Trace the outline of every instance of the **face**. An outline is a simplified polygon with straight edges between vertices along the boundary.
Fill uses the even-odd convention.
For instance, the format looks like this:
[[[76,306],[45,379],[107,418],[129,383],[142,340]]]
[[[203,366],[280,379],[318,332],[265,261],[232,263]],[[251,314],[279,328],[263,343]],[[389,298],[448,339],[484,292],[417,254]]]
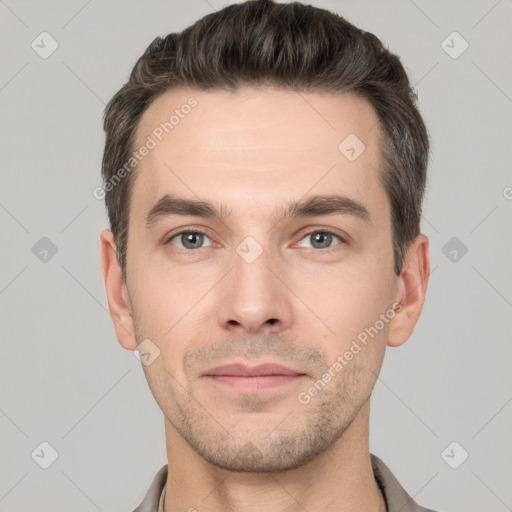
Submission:
[[[137,148],[152,140],[155,144],[140,161],[131,197],[127,260],[127,294],[137,343],[145,342],[156,359],[143,367],[150,387],[167,420],[167,430],[182,439],[205,460],[229,470],[278,471],[302,465],[337,442],[367,402],[381,366],[398,290],[393,268],[390,207],[378,173],[382,163],[379,142],[381,135],[377,117],[369,102],[354,95],[310,94],[274,89],[248,88],[235,92],[184,89],[166,92],[145,111],[137,130]],[[172,128],[164,123],[175,113]]]

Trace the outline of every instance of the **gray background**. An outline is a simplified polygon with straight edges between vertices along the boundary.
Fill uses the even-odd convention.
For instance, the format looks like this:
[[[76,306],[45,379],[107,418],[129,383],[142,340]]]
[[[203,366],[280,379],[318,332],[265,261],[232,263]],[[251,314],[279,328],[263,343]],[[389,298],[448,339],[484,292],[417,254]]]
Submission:
[[[166,462],[162,415],[149,390],[138,359],[118,345],[108,311],[99,258],[99,233],[108,225],[103,203],[92,196],[93,189],[101,184],[100,165],[103,142],[101,119],[103,106],[123,83],[137,58],[156,35],[176,31],[226,3],[219,0],[168,1],[0,0],[1,40],[0,101],[1,105],[0,270],[1,332],[0,381],[0,511],[130,511],[140,502],[157,470]],[[431,241],[432,273],[423,314],[411,339],[403,347],[389,350],[372,398],[371,449],[387,463],[410,494],[421,504],[445,511],[512,511],[512,390],[511,381],[512,273],[511,269],[512,157],[511,0],[451,1],[397,0],[384,2],[325,0],[312,3],[331,9],[382,38],[403,59],[418,92],[420,105],[432,137],[432,160],[422,228]],[[48,50],[52,41],[38,36],[45,30],[58,42],[58,49],[45,60],[31,48],[32,40]],[[59,456],[47,470],[38,466],[51,455],[43,440],[54,448]],[[43,258],[38,251],[47,246],[50,239],[58,251]],[[460,56],[464,44],[455,31],[470,45]],[[470,457],[454,470],[463,458],[464,449]]]

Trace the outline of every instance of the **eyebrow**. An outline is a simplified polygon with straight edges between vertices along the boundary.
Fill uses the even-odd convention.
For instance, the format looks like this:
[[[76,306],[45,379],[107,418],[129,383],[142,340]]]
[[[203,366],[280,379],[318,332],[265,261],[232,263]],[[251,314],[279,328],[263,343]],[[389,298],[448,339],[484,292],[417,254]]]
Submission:
[[[277,217],[280,221],[291,218],[310,217],[324,215],[347,215],[358,219],[366,223],[371,223],[370,213],[363,204],[348,197],[341,195],[330,194],[313,196],[297,201],[291,201],[278,212]],[[194,216],[208,218],[217,218],[225,222],[233,213],[223,204],[217,206],[206,199],[194,199],[182,198],[166,194],[157,201],[147,214],[145,221],[146,228],[150,227],[161,219],[171,216]]]

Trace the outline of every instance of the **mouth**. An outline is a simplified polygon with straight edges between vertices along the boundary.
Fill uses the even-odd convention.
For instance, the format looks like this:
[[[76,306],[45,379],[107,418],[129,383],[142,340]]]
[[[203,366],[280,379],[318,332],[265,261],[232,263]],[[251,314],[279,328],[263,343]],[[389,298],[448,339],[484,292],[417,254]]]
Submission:
[[[202,375],[215,383],[236,390],[246,392],[257,392],[271,389],[288,384],[296,382],[307,375],[279,364],[268,363],[251,367],[243,364],[230,364],[217,367],[209,370]]]

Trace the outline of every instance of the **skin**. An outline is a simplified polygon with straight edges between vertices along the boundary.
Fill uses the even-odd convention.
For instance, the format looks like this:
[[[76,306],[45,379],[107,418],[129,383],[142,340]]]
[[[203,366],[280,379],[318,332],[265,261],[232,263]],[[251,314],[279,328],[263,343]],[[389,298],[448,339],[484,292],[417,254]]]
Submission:
[[[107,229],[101,233],[101,262],[109,306],[119,344],[131,351],[148,337],[161,353],[151,364],[143,367],[150,388],[164,415],[169,472],[166,489],[165,512],[195,509],[199,511],[383,511],[383,499],[373,477],[369,453],[369,399],[388,346],[399,346],[410,337],[424,304],[429,272],[428,238],[421,233],[408,248],[401,275],[394,275],[389,201],[379,179],[381,133],[376,113],[367,101],[352,94],[304,93],[261,87],[229,91],[170,90],[156,100],[143,115],[137,130],[137,147],[175,110],[193,96],[199,104],[140,162],[131,196],[126,284],[117,261],[113,233]],[[256,392],[233,390],[202,375],[207,369],[231,362],[244,362],[252,366],[262,362],[277,362],[305,374],[301,377],[274,389]],[[279,211],[287,202],[319,194],[341,193],[363,204],[370,213],[370,223],[349,215],[327,215],[279,220]],[[225,204],[233,216],[226,219],[174,215],[161,219],[148,230],[143,223],[149,210],[164,193]],[[372,340],[306,404],[299,402],[298,393],[309,390],[366,327],[372,326],[396,302],[402,306]],[[337,148],[348,134],[356,134],[367,148],[355,161],[349,161]],[[264,251],[249,264],[235,250],[250,235]],[[187,237],[171,236],[192,227],[207,234],[199,248],[186,248]],[[324,229],[337,234],[320,249],[313,236]]]

